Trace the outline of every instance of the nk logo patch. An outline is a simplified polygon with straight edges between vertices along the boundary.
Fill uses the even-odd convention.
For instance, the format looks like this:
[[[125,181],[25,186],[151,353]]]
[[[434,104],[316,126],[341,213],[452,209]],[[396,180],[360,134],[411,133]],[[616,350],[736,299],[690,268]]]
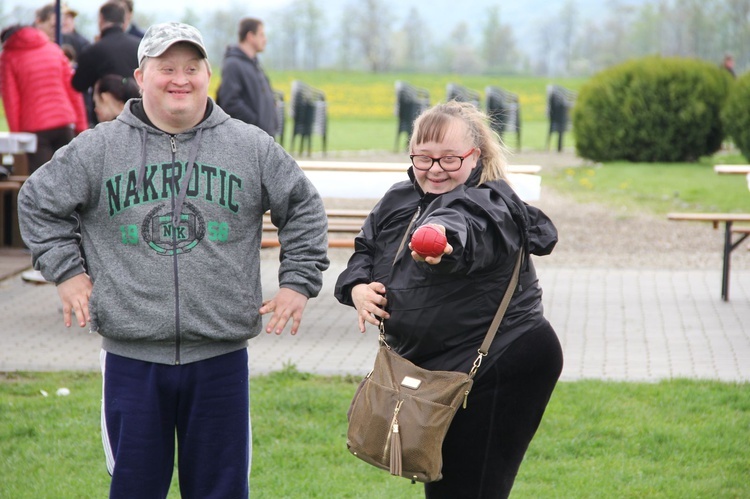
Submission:
[[[190,203],[185,203],[178,224],[174,225],[172,221],[172,213],[166,204],[161,204],[150,211],[144,220],[141,229],[141,235],[143,239],[153,250],[162,255],[169,256],[189,252],[204,238],[206,231],[206,225],[203,217],[196,207]]]

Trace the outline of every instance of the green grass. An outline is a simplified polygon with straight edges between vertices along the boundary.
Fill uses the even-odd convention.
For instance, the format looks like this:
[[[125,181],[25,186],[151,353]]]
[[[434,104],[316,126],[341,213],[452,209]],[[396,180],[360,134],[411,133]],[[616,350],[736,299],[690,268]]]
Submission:
[[[713,171],[713,165],[721,163],[746,163],[745,159],[736,154],[704,158],[696,163],[637,163],[617,162],[542,172],[544,182],[559,191],[570,193],[581,201],[595,201],[604,202],[614,207],[648,211],[659,214],[671,211],[705,212],[750,212],[750,193],[744,175],[719,175]]]
[[[561,383],[555,391],[545,417],[522,466],[514,490],[513,498],[686,498],[750,498],[750,384],[678,380],[652,384],[587,381]],[[298,373],[291,365],[282,371],[250,381],[254,447],[251,485],[253,498],[410,498],[422,497],[422,487],[391,476],[352,457],[345,448],[346,412],[358,380],[351,378],[328,378]],[[0,376],[0,499],[105,497],[108,484],[99,431],[100,375],[78,373],[19,373]],[[69,397],[56,397],[55,390],[63,385],[72,391]],[[170,497],[180,497],[174,485]],[[50,393],[43,398],[40,389]]]
[[[342,117],[392,117],[395,101],[395,82],[400,80],[429,91],[431,104],[435,104],[446,100],[446,88],[449,83],[459,84],[479,93],[484,104],[485,86],[495,86],[517,94],[520,102],[521,116],[524,121],[546,121],[546,88],[548,84],[557,84],[577,92],[587,79],[576,78],[548,80],[544,78],[517,76],[490,76],[413,73],[384,73],[350,72],[323,70],[306,72],[284,71],[270,72],[269,76],[274,88],[283,92],[287,100],[291,94],[291,84],[293,80],[299,80],[325,92],[328,105],[329,115],[334,119]],[[220,80],[220,75],[217,71],[215,78]]]
[[[405,162],[409,161],[406,150],[406,134],[401,134],[397,145],[396,138],[397,124],[395,119],[385,118],[372,118],[368,119],[354,118],[343,118],[329,122],[327,138],[326,151],[335,157],[336,153],[358,151],[368,152],[369,155],[377,156],[378,152],[394,152],[398,150],[404,153]],[[544,150],[548,124],[540,122],[526,122],[522,130],[521,145],[521,152],[535,150]],[[292,153],[298,154],[300,149],[300,137],[296,138],[292,148],[292,121],[287,121],[282,145]],[[504,139],[512,152],[518,152],[516,134],[508,134]],[[318,153],[322,151],[322,138],[315,134],[312,138],[312,151]],[[572,134],[565,134],[564,139],[565,148],[575,145]],[[556,150],[556,134],[553,142],[550,146],[551,150]]]
[[[395,81],[401,80],[429,90],[432,105],[445,100],[447,83],[457,83],[479,92],[484,103],[484,91],[487,86],[497,86],[517,94],[520,100],[522,124],[521,150],[543,150],[546,145],[546,139],[549,125],[546,116],[546,85],[552,82],[542,78],[518,77],[468,76],[445,74],[397,73],[375,74],[359,72],[316,71],[310,72],[298,72],[284,71],[269,74],[274,88],[282,91],[289,102],[292,81],[300,80],[325,92],[328,104],[329,121],[327,151],[394,151],[396,143],[397,118],[394,114],[395,104]],[[554,81],[573,90],[578,90],[585,80],[579,78]],[[290,148],[292,120],[288,118],[284,145]],[[318,136],[313,136],[312,147],[314,152],[322,151],[322,139]],[[516,135],[505,137],[512,150],[517,148]],[[574,145],[572,134],[565,134],[565,146]],[[221,76],[217,74],[211,88],[217,88]]]

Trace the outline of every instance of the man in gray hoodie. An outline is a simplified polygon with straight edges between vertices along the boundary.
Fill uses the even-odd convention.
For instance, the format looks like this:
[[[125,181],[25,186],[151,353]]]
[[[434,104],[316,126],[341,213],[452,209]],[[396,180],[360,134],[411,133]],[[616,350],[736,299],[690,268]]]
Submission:
[[[247,497],[251,446],[249,408],[247,340],[261,333],[261,314],[271,314],[265,331],[280,334],[291,321],[291,334],[297,333],[308,298],[320,292],[323,271],[328,267],[326,218],[321,199],[298,165],[269,135],[231,118],[207,97],[211,72],[201,35],[194,27],[175,22],[150,26],[140,44],[135,76],[144,97],[130,101],[119,118],[82,133],[27,180],[19,195],[19,216],[24,240],[32,252],[34,266],[58,287],[66,327],[75,322],[103,336],[103,440],[111,482],[110,497],[166,497],[174,465],[176,431],[182,497]],[[263,301],[260,279],[260,245],[263,213],[269,210],[282,244],[278,295]]]
[[[217,95],[218,104],[232,117],[257,126],[273,136],[279,133],[276,106],[270,82],[258,60],[258,54],[264,50],[267,42],[264,25],[259,19],[245,18],[240,21],[238,30],[239,44],[228,46],[225,53],[222,70],[222,80]]]

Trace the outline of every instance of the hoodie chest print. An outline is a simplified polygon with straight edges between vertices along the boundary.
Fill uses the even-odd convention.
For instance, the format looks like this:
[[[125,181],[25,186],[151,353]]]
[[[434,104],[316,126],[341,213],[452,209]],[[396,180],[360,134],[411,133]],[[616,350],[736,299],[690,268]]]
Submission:
[[[214,242],[221,243],[228,240],[230,229],[227,221],[207,221],[196,203],[185,202],[177,219],[173,219],[173,203],[178,194],[184,167],[183,163],[175,163],[174,174],[171,162],[158,165],[148,165],[141,190],[137,188],[137,177],[135,169],[116,175],[105,181],[105,186],[110,216],[114,216],[143,204],[155,204],[139,225],[132,224],[119,226],[122,245],[137,245],[142,240],[159,255],[171,255],[190,252],[205,237]],[[195,164],[185,194],[187,199],[219,205],[232,213],[237,213],[241,210],[237,195],[242,189],[242,179],[223,169],[207,165]]]

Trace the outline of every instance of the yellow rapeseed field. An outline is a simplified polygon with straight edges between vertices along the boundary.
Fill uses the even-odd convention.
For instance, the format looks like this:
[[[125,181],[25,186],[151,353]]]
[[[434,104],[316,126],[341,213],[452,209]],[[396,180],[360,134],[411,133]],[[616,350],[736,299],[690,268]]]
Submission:
[[[292,81],[299,80],[324,92],[326,96],[329,119],[392,119],[395,112],[395,84],[398,79],[429,91],[431,105],[446,100],[446,88],[449,83],[459,84],[480,93],[483,107],[484,103],[485,87],[492,85],[517,94],[519,99],[523,121],[546,121],[546,88],[548,84],[558,84],[577,91],[585,79],[575,79],[550,81],[544,78],[520,77],[508,76],[504,77],[482,76],[411,74],[376,74],[357,72],[323,71],[301,72],[270,72],[273,89],[284,92],[285,99],[290,100]],[[214,96],[220,77],[217,73],[211,88]]]

